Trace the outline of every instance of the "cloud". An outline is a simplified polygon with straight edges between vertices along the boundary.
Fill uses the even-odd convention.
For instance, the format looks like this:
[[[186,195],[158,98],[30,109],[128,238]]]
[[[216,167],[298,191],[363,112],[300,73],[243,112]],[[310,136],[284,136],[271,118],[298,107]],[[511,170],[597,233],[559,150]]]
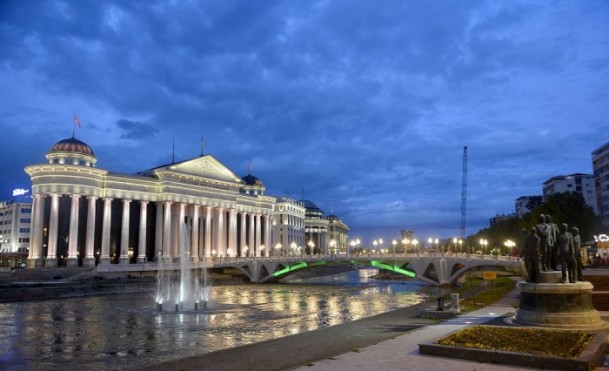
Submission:
[[[246,175],[248,160],[253,160],[253,173],[265,182],[268,194],[304,197],[341,217],[355,231],[388,231],[405,226],[425,234],[459,234],[463,146],[469,146],[468,207],[469,233],[487,225],[489,217],[510,212],[518,196],[541,193],[541,183],[552,175],[591,170],[590,151],[607,141],[597,134],[607,130],[609,71],[602,62],[609,60],[609,6],[601,2],[564,2],[550,3],[470,1],[388,1],[380,5],[366,1],[248,2],[83,1],[6,1],[0,10],[0,83],[10,88],[0,94],[0,123],[13,143],[29,143],[34,149],[17,161],[6,161],[7,168],[21,174],[24,166],[44,160],[43,151],[71,134],[70,117],[78,113],[84,127],[75,134],[93,147],[100,167],[119,172],[135,172],[169,162],[174,154],[178,160],[199,156],[201,136],[206,141],[205,149],[238,174]]]
[[[159,130],[153,126],[149,124],[144,123],[137,121],[132,121],[124,119],[116,121],[116,125],[121,132],[120,138],[142,141],[145,141],[153,138]]]

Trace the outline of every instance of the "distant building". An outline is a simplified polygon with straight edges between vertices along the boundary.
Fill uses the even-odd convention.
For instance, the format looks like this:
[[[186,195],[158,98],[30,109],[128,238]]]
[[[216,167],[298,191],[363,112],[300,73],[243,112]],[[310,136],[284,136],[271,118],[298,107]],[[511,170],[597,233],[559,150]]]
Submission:
[[[29,249],[29,237],[31,226],[32,207],[31,202],[15,201],[16,200],[0,202],[0,253],[7,253],[27,252]]]
[[[521,196],[515,200],[515,210],[516,216],[520,218],[524,215],[529,212],[534,208],[540,205],[543,201],[543,196],[539,195],[534,195],[532,196]]]
[[[597,200],[596,196],[594,176],[589,174],[575,173],[576,174],[555,176],[547,180],[543,184],[543,199],[546,200],[548,196],[558,193],[571,192],[578,193],[582,195],[586,204],[592,208],[598,216]]]
[[[327,217],[328,223],[329,245],[329,253],[336,254],[347,253],[348,250],[349,228],[338,216],[334,215],[330,215]]]
[[[328,254],[328,227],[329,221],[324,218],[324,212],[312,202],[307,200],[300,200],[301,204],[305,207],[305,242],[306,246],[305,250],[307,254]]]
[[[507,220],[511,219],[516,218],[516,214],[503,214],[501,215],[497,215],[494,217],[490,219],[490,226],[492,226],[501,221]]]
[[[304,253],[305,245],[305,208],[302,203],[294,200],[288,197],[279,197],[274,205],[273,218],[273,241],[270,247],[273,255],[296,249]]]
[[[609,142],[608,142],[592,152],[592,159],[595,188],[595,193],[597,208],[597,214],[601,219],[602,224],[605,226],[609,226]]]

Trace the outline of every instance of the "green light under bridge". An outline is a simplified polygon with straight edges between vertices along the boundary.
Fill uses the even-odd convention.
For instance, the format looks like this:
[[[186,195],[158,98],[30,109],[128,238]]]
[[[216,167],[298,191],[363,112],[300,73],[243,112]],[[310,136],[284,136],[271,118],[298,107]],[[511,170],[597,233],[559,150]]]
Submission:
[[[371,266],[391,271],[402,274],[408,276],[412,278],[416,277],[416,274],[410,271],[406,270],[394,265],[394,266],[375,260],[372,260],[370,263]]]
[[[305,268],[309,265],[305,262],[301,262],[296,264],[275,272],[274,274],[273,272],[273,276],[276,277],[283,275],[289,272],[303,268]]]

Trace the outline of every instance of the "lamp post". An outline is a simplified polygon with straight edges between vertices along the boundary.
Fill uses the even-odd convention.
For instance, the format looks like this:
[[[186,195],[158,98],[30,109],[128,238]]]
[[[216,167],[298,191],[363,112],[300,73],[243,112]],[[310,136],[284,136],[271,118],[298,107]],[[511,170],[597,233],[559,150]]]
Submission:
[[[246,257],[247,259],[248,255],[248,251],[249,249],[247,245],[246,244],[243,248],[243,253],[244,257]]]
[[[295,253],[297,246],[295,242],[292,242],[290,245],[291,255],[294,256],[295,254]]]
[[[314,247],[315,245],[312,240],[308,240],[310,241],[306,244],[308,245],[310,250],[309,249],[310,255],[312,255],[314,254]]]
[[[506,240],[504,243],[504,244],[508,249],[508,254],[511,260],[513,260],[512,251],[513,247],[517,244],[511,240]]]
[[[281,250],[282,246],[281,243],[277,243],[274,247],[275,251],[275,255],[279,256],[280,254],[281,256]]]
[[[331,254],[337,255],[336,254],[336,240],[332,239],[331,238],[330,244],[329,242]]]
[[[463,240],[461,239],[458,240],[459,247],[459,251],[461,254],[462,250],[462,246]]]
[[[407,256],[408,246],[408,245],[410,242],[411,241],[407,238],[405,238],[401,241],[404,246],[404,256]]]
[[[411,242],[416,253],[417,258],[418,258],[420,254],[419,254],[420,252],[418,247],[419,241],[415,239],[414,238]]]
[[[379,241],[375,240],[374,239],[373,244],[375,251],[376,251],[378,243],[378,242]]]
[[[481,251],[481,257],[483,258],[484,255],[486,251],[486,246],[488,245],[488,241],[485,239],[480,239]]]
[[[396,264],[396,251],[397,241],[394,239],[391,244],[392,244],[393,250],[394,268]]]

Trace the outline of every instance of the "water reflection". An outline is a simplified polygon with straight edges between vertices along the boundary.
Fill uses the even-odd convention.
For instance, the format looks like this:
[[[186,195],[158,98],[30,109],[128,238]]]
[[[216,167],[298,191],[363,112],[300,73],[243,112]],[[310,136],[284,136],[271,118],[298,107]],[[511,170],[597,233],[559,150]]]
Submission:
[[[329,283],[322,280],[299,281],[288,285],[217,285],[213,288],[207,310],[177,312],[160,312],[156,309],[153,296],[154,284],[149,293],[0,304],[0,368],[11,370],[36,369],[61,369],[72,368],[81,370],[120,369],[185,357],[309,331],[358,319],[416,303],[421,300],[420,287],[415,283],[371,283],[366,276],[355,272],[350,276],[333,277]]]

